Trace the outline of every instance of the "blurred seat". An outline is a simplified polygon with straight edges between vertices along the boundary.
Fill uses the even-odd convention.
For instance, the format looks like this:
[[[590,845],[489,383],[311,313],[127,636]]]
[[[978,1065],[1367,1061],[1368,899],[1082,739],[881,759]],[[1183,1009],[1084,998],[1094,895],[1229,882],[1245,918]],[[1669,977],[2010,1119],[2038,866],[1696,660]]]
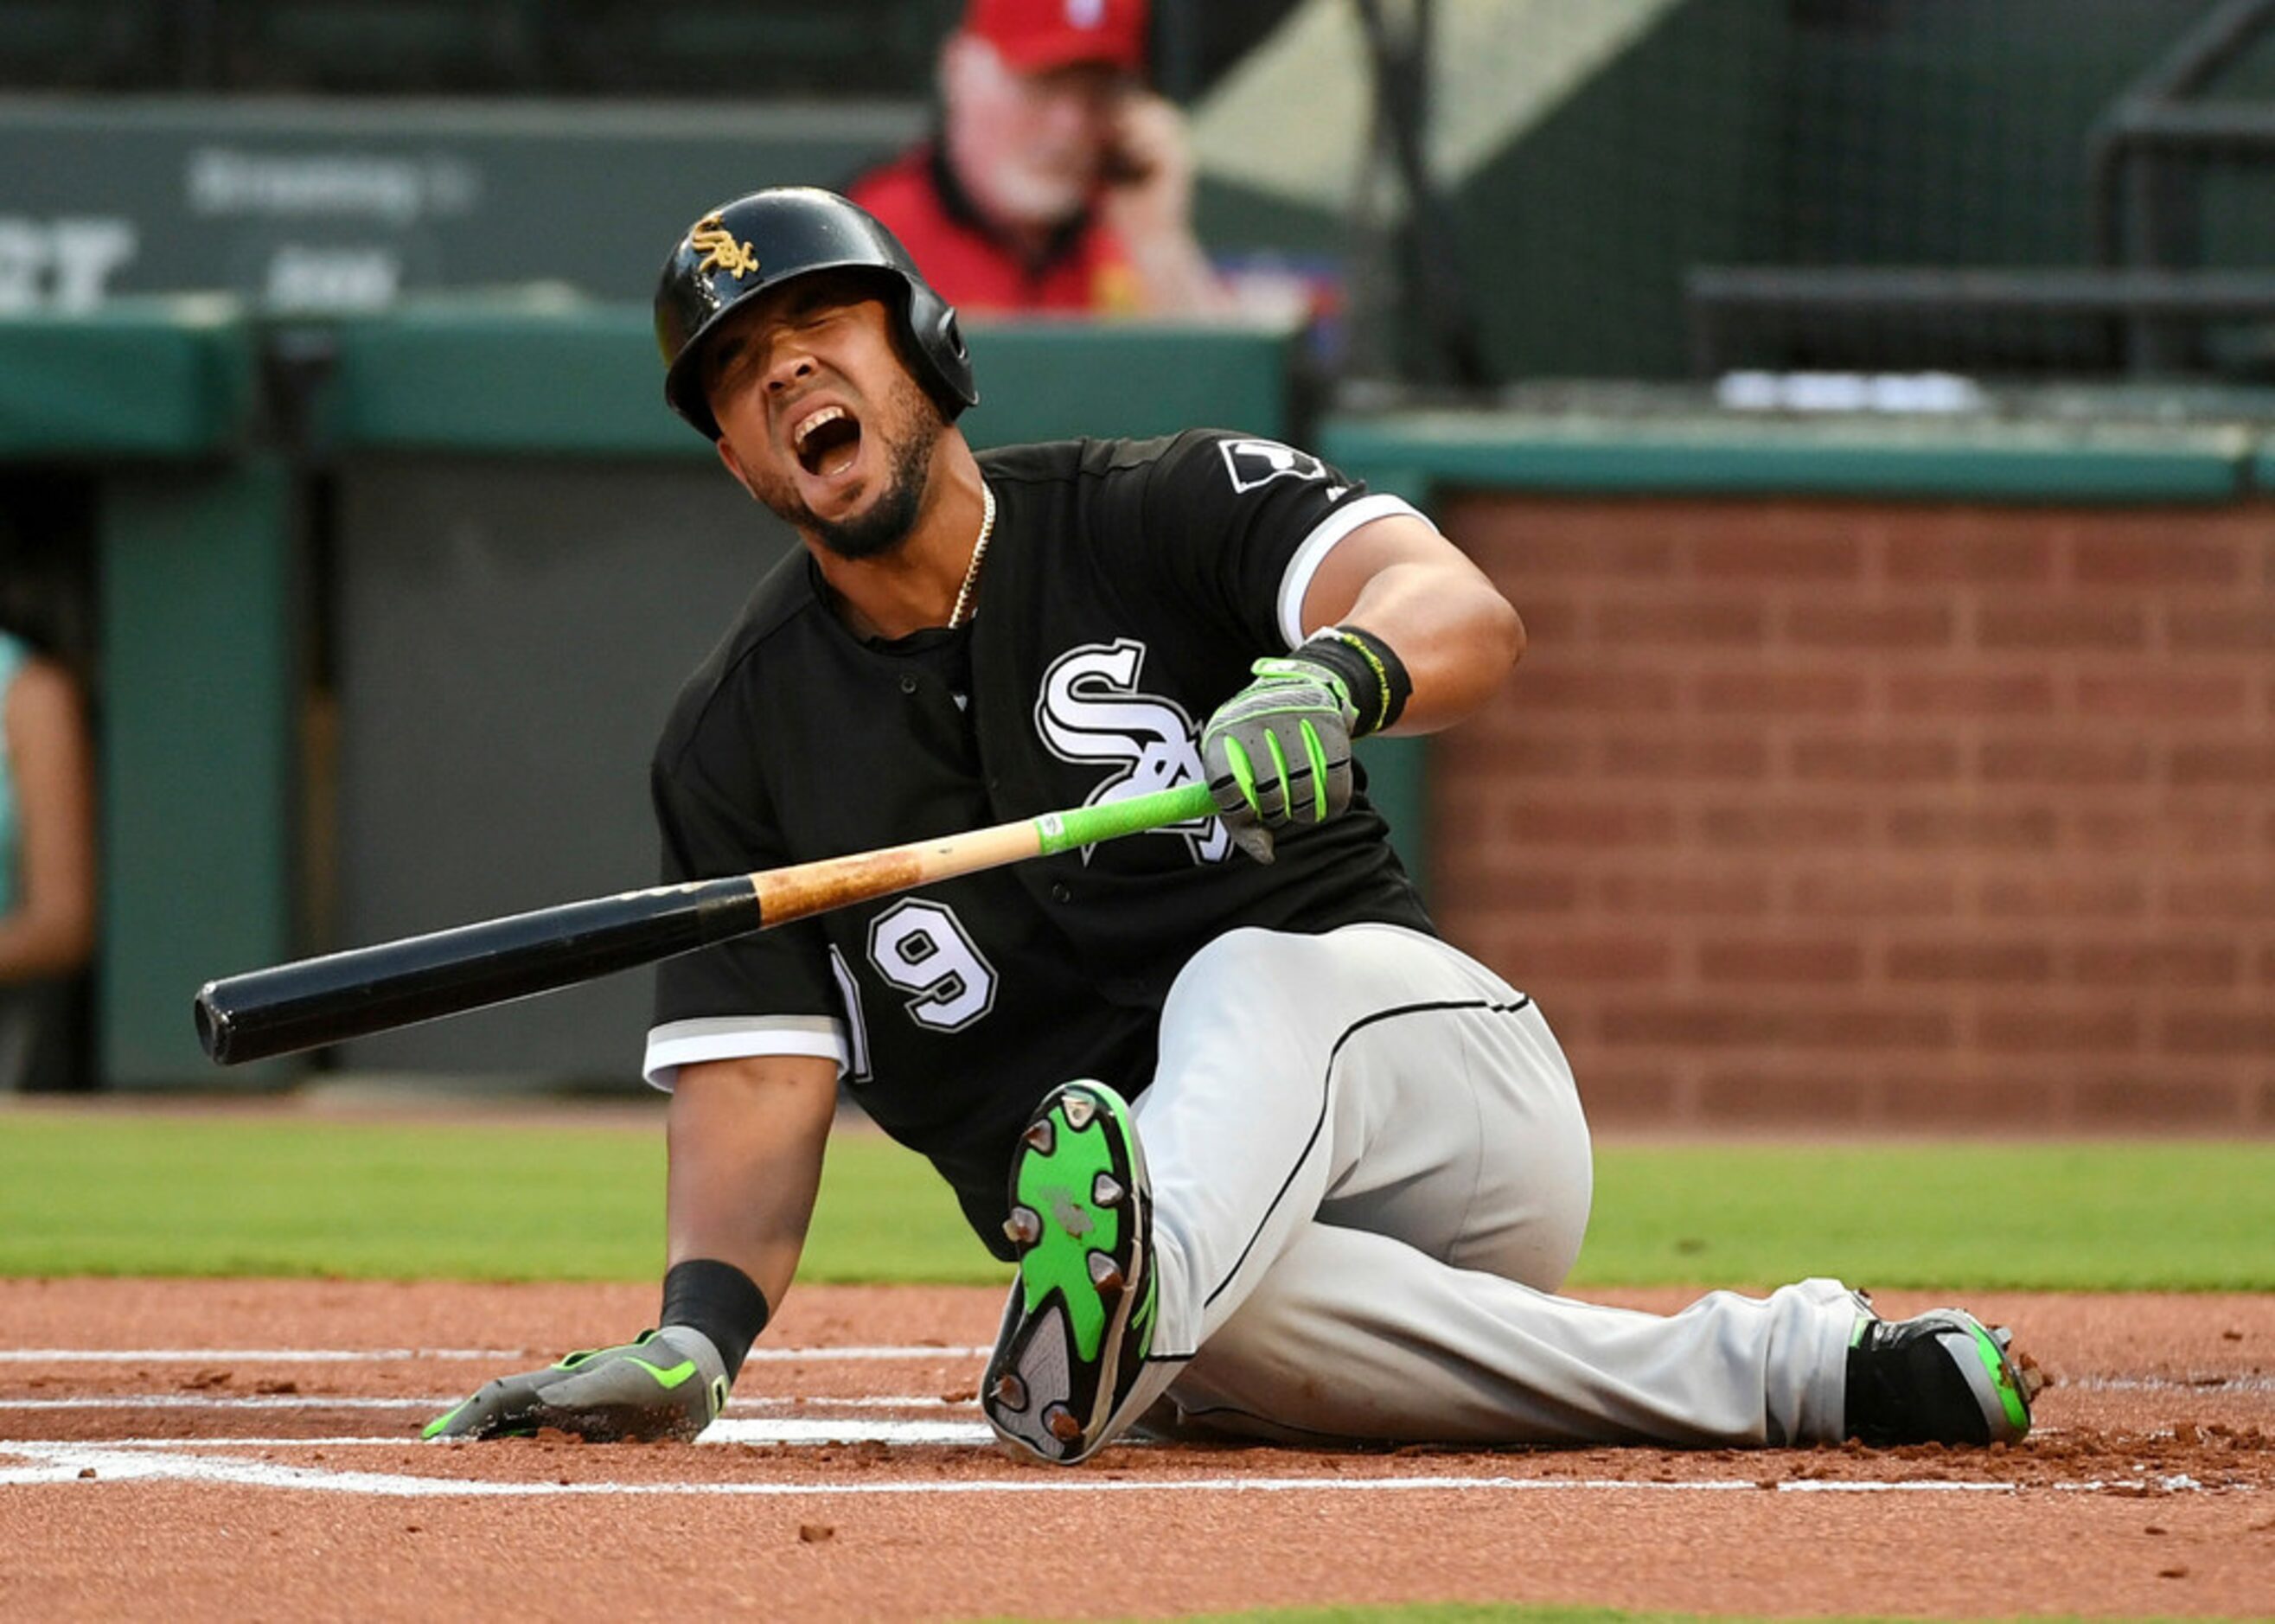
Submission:
[[[957,14],[960,0],[214,0],[194,6],[170,0],[0,0],[0,90],[208,90],[359,94],[598,94],[670,99],[753,96],[920,98],[930,92],[933,49]]]
[[[177,83],[170,63],[171,17],[175,8],[162,0],[0,0],[0,88],[11,90],[169,89]]]
[[[756,0],[724,4],[716,0],[571,0],[551,10],[556,87],[567,92],[660,97],[924,95],[930,91],[933,51],[956,15],[952,0],[827,0],[826,4]]]
[[[541,88],[543,12],[538,0],[221,0],[216,21],[221,80],[232,89],[383,94],[469,93],[498,94]]]

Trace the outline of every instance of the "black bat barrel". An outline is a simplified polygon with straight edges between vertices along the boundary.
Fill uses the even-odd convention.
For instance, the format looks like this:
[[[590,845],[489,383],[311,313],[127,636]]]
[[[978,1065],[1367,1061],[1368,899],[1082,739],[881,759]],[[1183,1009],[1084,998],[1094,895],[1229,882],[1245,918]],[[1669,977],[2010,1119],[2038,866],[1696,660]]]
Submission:
[[[650,963],[762,928],[762,908],[749,880],[737,876],[579,902],[232,976],[205,984],[195,999],[195,1023],[204,1052],[216,1063],[232,1064],[327,1045],[540,993]]]

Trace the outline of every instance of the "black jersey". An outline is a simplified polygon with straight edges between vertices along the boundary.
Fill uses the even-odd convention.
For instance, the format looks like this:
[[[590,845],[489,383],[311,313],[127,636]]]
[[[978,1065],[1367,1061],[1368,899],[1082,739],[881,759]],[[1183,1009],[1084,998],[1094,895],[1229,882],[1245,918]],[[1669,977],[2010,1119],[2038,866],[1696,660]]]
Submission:
[[[767,575],[727,638],[684,687],[659,744],[651,776],[666,883],[774,867],[936,836],[1199,781],[1198,726],[1249,678],[1250,661],[1301,640],[1296,615],[1313,570],[1337,540],[1373,517],[1412,510],[1284,445],[1209,430],[1149,442],[1072,442],[990,450],[978,458],[999,510],[968,626],[865,642],[832,612],[812,559],[801,549]],[[1273,865],[1239,857],[1214,818],[946,881],[701,950],[661,964],[646,1071],[666,1087],[680,1064],[774,1052],[835,1056],[861,1104],[888,1132],[932,1158],[984,1241],[1002,1255],[1003,1175],[1013,1137],[1047,1089],[1087,1076],[1134,1097],[1151,1080],[1157,1018],[1171,980],[1198,948],[1236,925],[1317,933],[1360,920],[1431,927],[1363,786],[1346,816],[1280,834]]]

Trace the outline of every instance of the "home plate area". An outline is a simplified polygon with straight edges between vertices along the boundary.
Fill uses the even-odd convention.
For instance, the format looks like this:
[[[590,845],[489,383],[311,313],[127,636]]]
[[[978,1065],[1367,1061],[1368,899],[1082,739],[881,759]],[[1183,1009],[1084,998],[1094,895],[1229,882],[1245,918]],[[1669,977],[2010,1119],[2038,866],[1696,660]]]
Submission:
[[[664,1520],[705,1530],[718,1575],[828,1613],[916,1616],[1147,1613],[1341,1601],[1496,1598],[1801,1612],[2233,1611],[2275,1594],[2275,1298],[1992,1296],[1979,1305],[2014,1324],[2054,1379],[2024,1445],[1988,1450],[1290,1449],[1133,1441],[1076,1470],[1031,1467],[997,1451],[975,1394],[1000,1297],[986,1290],[834,1288],[802,1292],[746,1366],[729,1409],[695,1445],[589,1446],[559,1434],[483,1444],[423,1444],[418,1429],[489,1376],[545,1363],[594,1324],[638,1324],[646,1296],[623,1287],[446,1287],[333,1282],[4,1281],[0,1361],[0,1523],[22,1561],[0,1601],[37,1602],[45,1582],[105,1599],[101,1556],[75,1553],[68,1529],[130,1515],[147,1536],[209,1553],[208,1522],[268,1531],[252,1564],[286,1596],[315,1581],[285,1554],[303,1534],[392,1575],[384,1541],[447,1527],[507,1546],[503,1570],[586,1571],[608,1598],[634,1530]],[[1003,1526],[1058,1526],[1077,1541],[1123,1537],[1135,1515],[1150,1532],[1139,1552],[1081,1596],[972,1554]],[[777,1569],[785,1544],[833,1545],[836,1567]],[[1682,1293],[1606,1293],[1639,1307],[1676,1307]],[[417,1590],[419,1611],[451,1615],[456,1592]],[[206,1612],[192,1572],[178,1613]],[[637,1590],[609,1604],[644,1611]]]

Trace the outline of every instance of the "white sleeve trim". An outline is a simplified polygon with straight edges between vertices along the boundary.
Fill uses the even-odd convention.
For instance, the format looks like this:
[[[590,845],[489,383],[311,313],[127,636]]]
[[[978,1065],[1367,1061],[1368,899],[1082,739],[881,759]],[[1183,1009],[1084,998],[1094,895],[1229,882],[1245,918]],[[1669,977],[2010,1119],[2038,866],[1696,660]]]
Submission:
[[[829,1016],[775,1016],[768,1017],[714,1017],[670,1022],[650,1029],[642,1072],[648,1084],[668,1093],[675,1088],[678,1069],[686,1064],[769,1055],[798,1055],[833,1059],[842,1077],[849,1062],[849,1050],[843,1023]]]
[[[1401,515],[1415,517],[1428,526],[1432,521],[1402,497],[1388,494],[1373,494],[1334,511],[1305,538],[1290,561],[1280,587],[1277,608],[1280,628],[1288,648],[1293,650],[1306,636],[1301,622],[1304,601],[1315,574],[1331,550],[1355,530],[1375,520]]]

